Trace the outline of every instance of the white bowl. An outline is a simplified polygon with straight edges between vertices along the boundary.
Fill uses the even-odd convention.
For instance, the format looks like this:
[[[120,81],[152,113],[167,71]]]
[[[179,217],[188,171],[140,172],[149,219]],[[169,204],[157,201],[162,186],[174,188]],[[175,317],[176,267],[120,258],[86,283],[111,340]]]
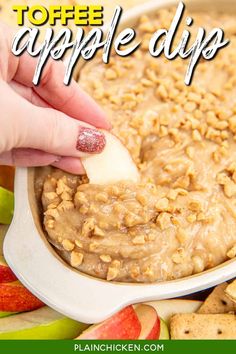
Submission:
[[[56,310],[74,319],[87,323],[95,323],[105,319],[126,305],[139,302],[172,298],[196,292],[208,288],[232,278],[236,275],[236,259],[224,263],[219,266],[205,272],[177,280],[148,284],[134,284],[109,282],[91,277],[74,270],[63,262],[49,245],[42,232],[38,215],[32,205],[33,183],[32,170],[23,169],[17,169],[15,187],[15,211],[13,220],[4,242],[4,255],[9,265],[23,284],[34,294],[45,303]],[[161,7],[176,3],[176,1],[166,0],[156,0],[145,4],[127,12],[123,20],[123,26],[133,26],[140,15],[146,13],[151,13]],[[218,5],[225,9],[227,5],[235,5],[235,1],[209,1],[214,9]],[[187,3],[201,8],[206,6],[207,1],[187,1]]]

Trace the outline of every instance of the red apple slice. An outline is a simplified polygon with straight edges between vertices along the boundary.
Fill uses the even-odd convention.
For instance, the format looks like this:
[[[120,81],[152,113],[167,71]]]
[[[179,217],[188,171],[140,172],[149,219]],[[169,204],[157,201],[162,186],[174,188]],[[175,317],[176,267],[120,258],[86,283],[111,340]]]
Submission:
[[[8,166],[0,166],[0,186],[9,190],[13,191],[14,187],[14,175],[15,171],[14,167]]]
[[[138,338],[141,330],[141,326],[139,320],[135,311],[132,306],[128,306],[114,315],[110,318],[103,322],[97,325],[93,325],[86,330],[78,337],[75,339],[134,339]]]
[[[0,311],[7,312],[20,312],[33,310],[44,306],[44,304],[32,294],[18,281],[13,282],[0,284]]]
[[[141,324],[141,331],[139,336],[138,339],[145,339],[154,340],[159,338],[160,332],[160,320],[155,309],[151,306],[142,304],[143,305],[138,305],[135,309],[135,311]]]
[[[18,280],[17,279],[15,275],[5,261],[3,257],[3,256],[0,255],[0,283],[5,283],[10,282]]]
[[[106,184],[115,183],[124,180],[129,180],[135,183],[139,181],[139,174],[138,170],[127,149],[117,137],[107,131],[103,131],[106,139],[106,145],[103,151],[99,154],[95,154],[85,158],[82,158],[82,162],[83,164],[90,182],[90,183],[95,184]]]

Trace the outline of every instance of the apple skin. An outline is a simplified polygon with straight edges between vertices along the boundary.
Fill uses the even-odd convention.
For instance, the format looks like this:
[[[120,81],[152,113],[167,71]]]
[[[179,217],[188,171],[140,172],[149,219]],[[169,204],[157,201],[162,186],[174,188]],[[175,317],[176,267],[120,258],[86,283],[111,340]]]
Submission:
[[[2,318],[10,316],[17,313],[18,312],[1,312],[0,310],[0,318]]]
[[[4,318],[0,319],[0,340],[5,339],[71,339],[83,331],[88,325],[76,321],[68,318],[58,313],[52,309],[46,306],[43,307],[43,308],[33,311],[25,313],[19,314]]]
[[[160,330],[160,320],[158,316],[157,312],[154,307],[148,305],[142,304],[135,306],[135,311],[141,324],[141,331],[139,336],[138,339],[154,340],[159,338]]]
[[[111,317],[105,321],[97,325],[93,325],[83,332],[80,336],[74,339],[127,339],[125,340],[132,339],[138,339],[141,329],[141,325],[136,313],[132,306],[128,306]]]
[[[10,191],[1,187],[0,188],[0,223],[3,224],[10,224],[12,219],[14,207],[14,194]]]
[[[5,261],[3,257],[3,256],[0,255],[0,283],[6,283],[14,281],[18,280],[17,279],[15,275]]]
[[[170,339],[169,330],[167,325],[165,321],[161,318],[160,319],[160,331],[159,338],[157,339],[162,340],[166,340]]]
[[[4,225],[0,224],[0,254],[2,257],[3,253],[3,243],[5,235],[6,234],[9,227],[8,225]]]
[[[14,187],[14,178],[15,168],[11,166],[0,166],[0,186],[7,189],[11,191],[13,191]]]
[[[32,294],[18,281],[7,283],[0,283],[0,311],[5,312],[17,312],[30,311],[44,306],[44,304]]]

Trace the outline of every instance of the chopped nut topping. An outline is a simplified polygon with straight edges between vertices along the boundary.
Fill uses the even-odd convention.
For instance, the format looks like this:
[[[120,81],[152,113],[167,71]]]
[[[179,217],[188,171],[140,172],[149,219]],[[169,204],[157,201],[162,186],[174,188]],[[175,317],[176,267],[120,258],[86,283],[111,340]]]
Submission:
[[[57,193],[53,192],[48,192],[44,193],[45,198],[46,198],[50,201],[51,201],[57,198],[58,197]]]
[[[148,199],[147,201],[147,197],[143,194],[140,193],[136,195],[137,200],[141,203],[140,204],[144,206],[147,205]]]
[[[57,208],[58,204],[59,206],[60,201],[59,200],[56,202],[50,203],[47,208],[49,211],[49,209],[53,209]]]
[[[52,229],[53,229],[55,224],[55,220],[51,219],[48,219],[45,223],[47,228]]]
[[[45,217],[46,216],[50,216],[54,218],[54,219],[58,219],[59,217],[59,212],[55,209],[48,209],[48,210],[44,212]]]
[[[62,192],[61,197],[62,200],[65,201],[71,201],[72,199],[72,197],[70,193],[66,192]]]
[[[145,243],[145,237],[142,235],[143,236],[139,235],[141,236],[137,236],[132,239],[132,243],[135,245],[140,245]]]
[[[191,211],[197,211],[195,212],[200,211],[202,210],[202,206],[200,201],[196,200],[191,200],[193,201],[190,201],[188,206]]]
[[[160,98],[164,100],[168,97],[168,93],[166,89],[163,85],[161,85],[157,88],[156,92],[156,95],[160,97]]]
[[[81,233],[83,237],[88,237],[94,229],[95,227],[95,219],[93,218],[86,218],[84,222],[82,227],[82,231]]]
[[[103,262],[108,263],[109,263],[113,260],[112,259],[110,255],[101,255],[100,258]]]
[[[195,273],[199,273],[203,271],[205,267],[205,265],[203,259],[199,256],[193,256],[192,259],[194,267],[194,271]]]
[[[227,252],[227,256],[228,258],[232,258],[236,257],[236,245],[235,245]]]
[[[97,194],[96,193],[95,199],[100,202],[106,203],[108,200],[108,195],[106,193],[102,192]]]
[[[84,193],[79,191],[75,194],[74,200],[75,202],[76,207],[77,206],[79,206],[87,203],[87,199]]]
[[[70,187],[66,185],[63,179],[59,179],[57,182],[57,187],[56,192],[59,196],[60,195],[64,192],[71,193],[72,191]]]
[[[73,242],[72,241],[68,239],[64,239],[63,241],[62,239],[62,244],[63,248],[67,251],[71,251],[73,250],[75,246]]]
[[[178,227],[177,231],[176,236],[178,240],[181,244],[185,244],[186,242],[189,238],[187,233],[186,230],[180,227]]]
[[[168,210],[169,204],[169,200],[166,198],[163,198],[159,199],[155,206],[156,210],[159,211],[164,211]]]
[[[189,158],[193,159],[194,155],[194,148],[190,146],[189,145],[186,149],[186,153]]]
[[[153,241],[157,238],[156,237],[155,233],[151,232],[149,232],[149,234],[147,236],[147,240],[149,241]]]
[[[117,78],[117,72],[116,74],[115,70],[111,69],[107,69],[105,73],[106,79],[111,80],[113,80]]]
[[[101,230],[103,229],[101,229],[97,226],[95,226],[94,229],[93,234],[96,236],[100,236],[101,237],[105,236],[105,233]]]
[[[192,138],[194,141],[198,141],[198,142],[202,140],[202,137],[198,130],[195,129],[194,131],[193,129]]]
[[[89,249],[92,253],[93,252],[98,248],[99,244],[100,243],[94,242],[92,242],[91,244],[90,242]]]
[[[157,218],[157,223],[160,227],[162,231],[163,230],[169,227],[170,227],[171,223],[170,218],[171,220],[171,214],[170,214],[166,212],[163,212],[159,214]]]
[[[177,196],[178,196],[178,192],[177,189],[171,189],[168,194],[168,198],[171,200],[176,200]]]
[[[140,274],[140,267],[137,265],[133,265],[130,270],[130,274],[133,279],[136,279]]]
[[[232,181],[228,181],[224,186],[224,192],[226,196],[230,198],[236,195],[236,184]]]
[[[154,275],[154,273],[151,267],[149,266],[147,267],[146,268],[142,273],[144,273],[142,274],[147,276],[151,279],[152,279]]]
[[[80,248],[83,248],[83,245],[81,241],[77,240],[75,240],[75,245]]]
[[[197,216],[195,214],[191,214],[187,216],[187,220],[188,222],[193,223],[197,220]]]
[[[118,276],[119,272],[119,270],[118,269],[113,267],[109,267],[108,269],[107,276],[107,280],[109,281],[113,280]]]
[[[85,215],[89,212],[89,208],[87,206],[83,205],[79,208],[80,215],[81,214]]]
[[[128,213],[127,213],[124,219],[125,223],[125,224],[127,227],[131,227],[139,224],[140,220],[140,218],[135,214],[130,212]]]
[[[83,257],[84,258],[83,254],[75,251],[72,251],[71,254],[71,266],[73,267],[77,267],[81,265],[83,261]]]
[[[118,276],[120,267],[121,265],[120,261],[116,260],[113,260],[110,267],[108,269],[107,275],[107,279],[108,281],[113,280]]]
[[[184,106],[184,110],[187,112],[193,112],[196,108],[197,106],[195,102],[187,102]]]
[[[230,179],[227,175],[226,173],[218,173],[216,178],[217,182],[221,185],[224,185],[230,181]]]
[[[182,248],[178,248],[176,252],[172,255],[172,261],[177,264],[183,263],[185,260],[186,255],[184,249]]]
[[[70,210],[74,209],[74,205],[71,201],[65,200],[64,200],[58,205],[57,209],[60,211],[63,211]]]

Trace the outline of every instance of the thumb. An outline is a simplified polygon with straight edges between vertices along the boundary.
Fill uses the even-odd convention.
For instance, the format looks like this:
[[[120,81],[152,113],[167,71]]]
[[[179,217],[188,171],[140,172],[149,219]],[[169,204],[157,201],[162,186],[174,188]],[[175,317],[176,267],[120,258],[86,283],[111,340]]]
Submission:
[[[102,151],[105,145],[105,137],[103,133],[85,123],[74,119],[52,108],[39,107],[35,106],[14,92],[7,84],[1,83],[0,91],[4,93],[0,99],[1,105],[1,127],[3,140],[0,143],[0,152],[9,151],[13,148],[30,148],[40,150],[59,156],[81,157],[91,153],[98,153]]]

